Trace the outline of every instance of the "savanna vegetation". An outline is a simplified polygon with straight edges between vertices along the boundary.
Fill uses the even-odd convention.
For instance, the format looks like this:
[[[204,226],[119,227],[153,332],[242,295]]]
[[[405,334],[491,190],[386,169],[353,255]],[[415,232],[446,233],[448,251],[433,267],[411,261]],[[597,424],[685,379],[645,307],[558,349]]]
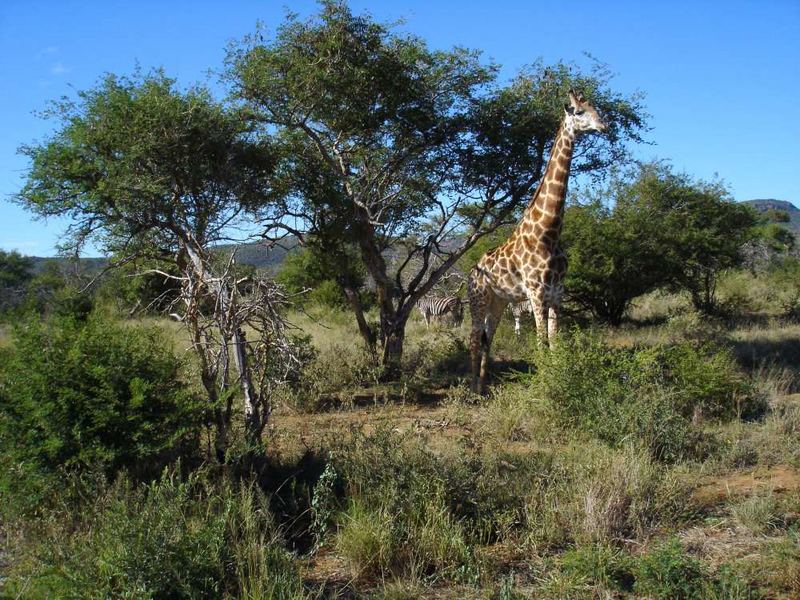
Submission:
[[[76,252],[89,241],[109,256],[108,268],[89,272],[63,259],[40,266],[15,252],[0,252],[0,598],[595,598],[716,599],[795,598],[800,588],[800,260],[785,214],[735,204],[723,185],[676,172],[667,162],[633,164],[624,150],[647,127],[642,98],[619,95],[606,68],[535,64],[506,84],[476,51],[432,51],[424,41],[325,1],[309,21],[290,16],[274,34],[260,32],[231,47],[225,69],[231,97],[220,100],[201,87],[183,88],[161,71],[104,77],[95,88],[53,106],[54,134],[22,150],[31,160],[26,185],[16,200],[38,215],[71,217],[64,247]],[[463,278],[482,253],[503,241],[540,178],[568,87],[580,87],[609,120],[609,134],[585,138],[573,169],[585,176],[571,194],[562,239],[570,261],[564,324],[552,349],[538,344],[529,321],[517,337],[508,318],[497,331],[491,392],[485,398],[468,392],[467,324],[426,327],[412,309],[425,294],[463,294]],[[241,264],[231,240],[245,227],[247,238],[297,244],[275,274]]]

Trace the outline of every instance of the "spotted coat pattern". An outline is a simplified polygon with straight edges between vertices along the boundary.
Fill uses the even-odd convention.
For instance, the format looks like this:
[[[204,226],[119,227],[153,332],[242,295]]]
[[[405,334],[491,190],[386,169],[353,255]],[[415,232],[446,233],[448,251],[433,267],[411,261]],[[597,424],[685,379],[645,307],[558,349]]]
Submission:
[[[537,334],[543,343],[554,339],[557,330],[564,278],[567,268],[567,260],[559,245],[568,180],[576,136],[583,132],[593,131],[602,132],[606,127],[594,107],[570,90],[569,99],[542,179],[517,226],[505,243],[485,254],[470,273],[468,284],[469,301],[472,318],[470,349],[473,390],[485,392],[491,342],[503,311],[509,303],[529,302],[536,322]]]

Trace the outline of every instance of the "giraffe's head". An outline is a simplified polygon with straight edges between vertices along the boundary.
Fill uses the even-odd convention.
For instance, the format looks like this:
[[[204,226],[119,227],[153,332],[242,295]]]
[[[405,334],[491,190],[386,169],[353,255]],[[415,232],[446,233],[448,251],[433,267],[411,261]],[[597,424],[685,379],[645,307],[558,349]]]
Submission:
[[[565,105],[566,119],[570,122],[575,132],[593,131],[597,132],[601,132],[605,131],[607,127],[595,108],[589,102],[585,100],[582,94],[569,90],[569,103]]]

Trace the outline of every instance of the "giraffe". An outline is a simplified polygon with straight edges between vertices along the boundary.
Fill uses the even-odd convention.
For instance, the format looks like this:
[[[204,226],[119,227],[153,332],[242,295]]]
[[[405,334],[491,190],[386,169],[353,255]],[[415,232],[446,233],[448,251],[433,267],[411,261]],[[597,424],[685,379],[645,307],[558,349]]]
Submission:
[[[536,323],[537,335],[542,342],[555,341],[564,277],[567,267],[566,258],[559,245],[567,187],[575,139],[582,132],[604,132],[606,126],[597,112],[583,97],[570,90],[569,99],[541,181],[515,229],[505,243],[484,255],[469,275],[468,291],[472,322],[470,341],[470,353],[473,391],[485,392],[491,342],[502,313],[509,302],[529,301]]]

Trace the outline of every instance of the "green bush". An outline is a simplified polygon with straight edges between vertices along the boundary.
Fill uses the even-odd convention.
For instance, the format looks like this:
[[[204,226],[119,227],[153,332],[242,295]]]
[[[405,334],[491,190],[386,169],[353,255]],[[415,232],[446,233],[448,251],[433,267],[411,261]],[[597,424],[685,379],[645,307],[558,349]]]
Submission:
[[[293,599],[306,597],[296,567],[282,546],[263,495],[248,486],[235,489],[229,485],[215,485],[196,476],[185,483],[167,471],[161,479],[149,485],[135,485],[123,478],[100,494],[93,503],[76,508],[75,513],[59,520],[51,518],[28,548],[16,557],[7,585],[12,597],[19,592],[29,598],[236,598]]]
[[[157,474],[167,462],[196,451],[201,416],[200,405],[182,376],[180,362],[174,355],[172,345],[159,330],[120,325],[106,317],[95,315],[84,322],[70,317],[52,317],[44,321],[28,320],[15,328],[13,345],[0,364],[0,451],[5,459],[28,473],[51,473],[57,470],[99,469],[110,475],[125,467],[141,478]]]
[[[721,419],[729,419],[742,414],[754,414],[763,410],[763,400],[751,390],[728,351],[688,343],[631,350],[611,347],[601,341],[597,335],[576,333],[562,336],[554,349],[535,349],[536,372],[532,377],[534,390],[548,401],[557,418],[565,425],[588,433],[612,445],[621,445],[633,439],[648,449],[654,457],[663,460],[675,460],[705,451],[699,430],[693,427],[690,420],[699,414]]]

